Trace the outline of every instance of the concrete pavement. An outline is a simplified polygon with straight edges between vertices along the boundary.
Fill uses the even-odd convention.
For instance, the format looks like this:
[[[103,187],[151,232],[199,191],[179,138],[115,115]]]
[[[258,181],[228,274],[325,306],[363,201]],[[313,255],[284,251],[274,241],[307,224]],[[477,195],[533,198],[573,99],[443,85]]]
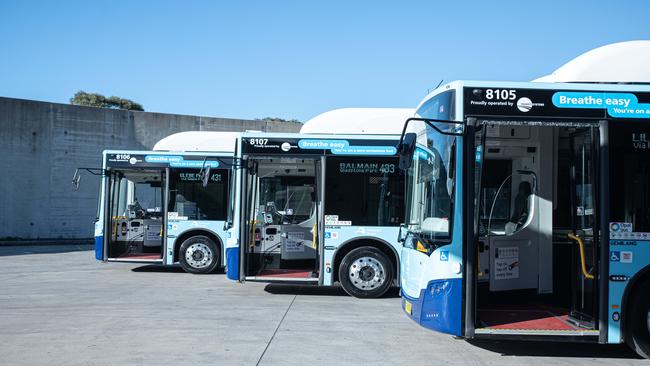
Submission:
[[[177,365],[213,364],[220,365],[338,365],[359,364],[386,365],[505,365],[540,363],[558,365],[646,364],[625,347],[561,343],[505,342],[467,342],[420,328],[402,313],[396,291],[383,299],[360,300],[346,296],[340,288],[321,288],[250,283],[242,284],[230,281],[222,274],[200,276],[187,274],[178,269],[134,264],[96,263],[88,246],[0,247],[0,365],[124,365],[128,364]]]

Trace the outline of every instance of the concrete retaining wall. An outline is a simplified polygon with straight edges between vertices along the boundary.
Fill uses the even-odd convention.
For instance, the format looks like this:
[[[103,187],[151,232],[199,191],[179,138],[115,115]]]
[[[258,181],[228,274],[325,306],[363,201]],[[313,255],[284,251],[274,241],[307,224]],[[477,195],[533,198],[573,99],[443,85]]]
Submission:
[[[129,111],[77,106],[0,97],[0,240],[15,239],[33,240],[92,238],[97,206],[99,178],[84,173],[79,191],[74,191],[71,182],[74,171],[77,167],[101,167],[101,151],[107,149],[150,150],[157,141],[173,133],[184,131],[233,131],[256,130],[280,132],[298,132],[302,124],[287,122],[270,122]]]

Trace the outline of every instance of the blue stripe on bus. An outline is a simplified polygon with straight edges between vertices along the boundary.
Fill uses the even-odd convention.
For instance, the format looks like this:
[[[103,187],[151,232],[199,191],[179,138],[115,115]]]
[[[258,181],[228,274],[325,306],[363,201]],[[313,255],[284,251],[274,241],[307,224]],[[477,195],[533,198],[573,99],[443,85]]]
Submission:
[[[406,300],[411,304],[411,312],[410,317],[419,324],[424,327],[437,331],[458,336],[462,335],[461,323],[462,311],[460,304],[462,304],[462,279],[456,278],[457,279],[436,280],[429,282],[426,289],[422,289],[417,299],[408,296],[402,292],[402,307],[404,310]]]
[[[234,247],[232,248],[226,248],[226,273],[228,279],[235,280],[239,280],[239,247]]]
[[[98,260],[103,260],[103,236],[96,236],[95,239],[95,258]]]

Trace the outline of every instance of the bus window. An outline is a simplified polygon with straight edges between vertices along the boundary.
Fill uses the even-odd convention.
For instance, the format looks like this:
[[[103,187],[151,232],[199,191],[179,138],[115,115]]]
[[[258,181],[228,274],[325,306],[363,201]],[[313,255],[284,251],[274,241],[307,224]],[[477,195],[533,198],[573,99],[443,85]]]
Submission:
[[[351,221],[351,225],[366,226],[398,226],[403,220],[403,203],[404,189],[396,159],[388,158],[328,157],[326,166],[327,193],[325,197],[326,215],[338,215],[340,220]],[[352,206],[350,202],[356,202]]]
[[[265,206],[278,215],[273,215],[276,224],[294,224],[308,219],[310,216],[315,206],[314,193],[314,177],[284,176],[282,177],[268,177],[260,179],[260,204]]]
[[[482,192],[480,196],[480,225],[481,233],[485,235],[488,231],[504,231],[506,223],[511,219],[510,209],[511,203],[511,184],[512,160],[505,160],[485,159],[483,168],[487,172],[484,176],[481,186]]]
[[[616,126],[611,127],[610,144],[610,187],[611,197],[622,197],[622,199],[610,199],[610,206],[611,222],[623,222],[632,223],[633,232],[650,232],[650,140],[650,128],[636,125]]]
[[[425,245],[429,254],[433,249],[432,243],[425,243],[421,241],[440,241],[449,242],[451,238],[452,199],[454,192],[453,166],[455,143],[455,137],[450,135],[444,135],[427,126],[426,131],[426,146],[418,147],[413,156],[414,161],[407,174],[407,183],[406,200],[407,204],[405,221],[409,228],[410,232],[417,234],[420,240],[405,242],[405,246],[409,247],[418,243]],[[446,120],[455,120],[455,91],[451,90],[442,93],[424,103],[417,111],[417,115],[423,118]],[[452,125],[440,125],[441,130],[449,130]]]
[[[227,203],[229,175],[229,171],[224,169],[214,170],[212,172],[207,186],[203,187],[198,169],[173,169],[170,174],[169,212],[177,212],[179,217],[187,217],[188,220],[225,220],[228,207]]]
[[[414,155],[414,162],[407,176],[407,201],[410,206],[407,210],[406,221],[412,232],[416,233],[425,241],[448,241],[450,237],[450,224],[452,212],[452,199],[454,187],[453,180],[447,173],[450,166],[451,151],[455,148],[454,137],[433,133],[429,140],[436,142],[431,144],[431,150],[418,148]]]

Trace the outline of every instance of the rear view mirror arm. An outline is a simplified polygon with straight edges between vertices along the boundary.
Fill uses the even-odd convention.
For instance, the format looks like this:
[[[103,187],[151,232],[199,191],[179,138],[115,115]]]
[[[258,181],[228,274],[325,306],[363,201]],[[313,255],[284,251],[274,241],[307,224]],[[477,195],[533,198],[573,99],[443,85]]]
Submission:
[[[441,134],[451,136],[462,136],[464,133],[464,123],[461,121],[457,121],[437,119],[424,118],[414,117],[410,117],[405,121],[400,138],[399,146],[401,146],[404,137],[409,123],[413,121],[420,121],[425,123],[432,128]],[[432,123],[458,124],[463,125],[463,130],[460,132],[453,132],[443,131]]]
[[[98,176],[105,176],[106,174],[106,170],[102,168],[101,168],[100,168],[78,167],[80,168],[76,168],[72,179],[72,183],[73,185],[75,190],[78,190],[80,185],[80,178],[81,180],[80,170],[84,170],[93,175]]]

